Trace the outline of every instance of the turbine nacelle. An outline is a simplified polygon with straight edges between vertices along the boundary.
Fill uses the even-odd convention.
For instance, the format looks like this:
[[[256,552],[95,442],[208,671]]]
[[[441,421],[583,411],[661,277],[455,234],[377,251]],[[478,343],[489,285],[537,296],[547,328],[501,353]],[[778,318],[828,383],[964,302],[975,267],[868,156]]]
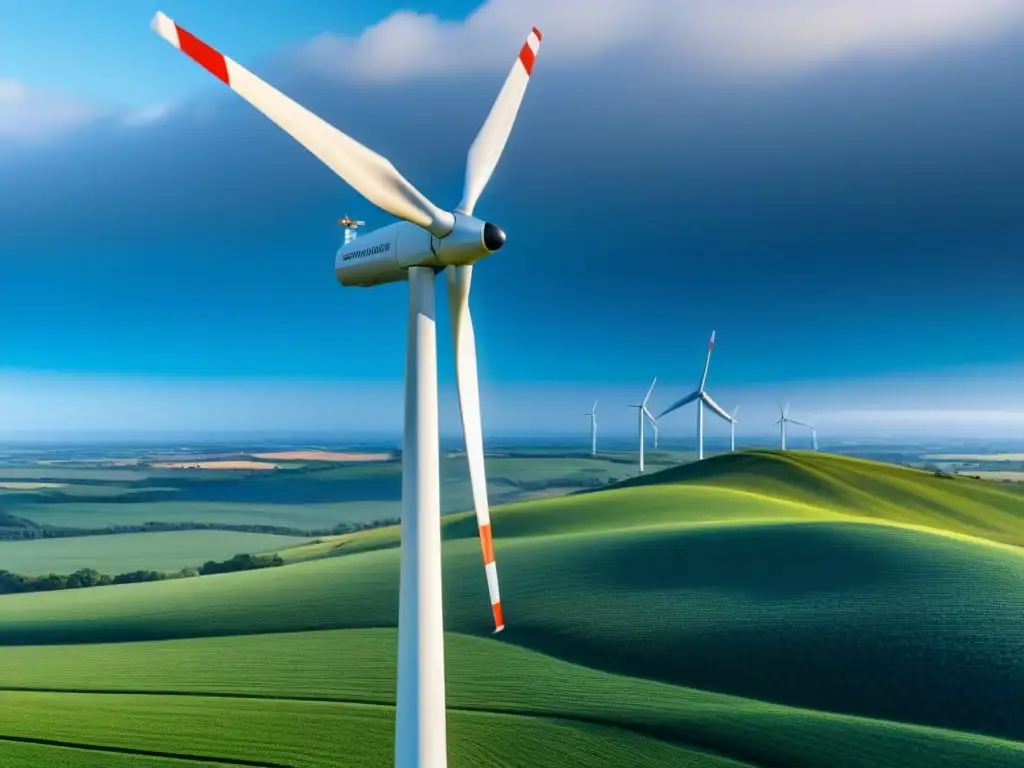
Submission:
[[[437,268],[470,265],[498,250],[505,244],[506,236],[503,230],[496,225],[465,214],[456,214],[451,232],[442,238],[438,238],[416,225],[406,222],[397,222],[353,239],[338,249],[335,259],[335,276],[341,285],[367,287],[406,280],[408,268],[418,266]]]

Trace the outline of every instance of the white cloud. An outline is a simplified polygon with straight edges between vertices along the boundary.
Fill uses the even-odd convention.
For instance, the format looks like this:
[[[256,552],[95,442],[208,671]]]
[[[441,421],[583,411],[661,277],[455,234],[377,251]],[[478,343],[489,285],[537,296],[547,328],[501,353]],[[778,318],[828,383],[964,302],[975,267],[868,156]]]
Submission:
[[[168,104],[156,104],[150,106],[131,111],[125,114],[122,119],[123,124],[130,127],[145,126],[162,121],[171,113],[171,106]]]
[[[707,71],[747,77],[801,72],[851,59],[911,56],[946,46],[978,42],[998,35],[1024,19],[1024,4],[1019,0],[718,0],[588,0],[584,11],[577,0],[488,0],[462,22],[444,22],[431,15],[403,11],[395,13],[355,38],[330,34],[320,35],[299,50],[300,59],[311,68],[365,80],[389,81],[504,68],[512,64],[494,53],[506,49],[512,55],[533,24],[540,27],[547,41],[540,56],[543,61],[583,63],[617,54],[630,54],[631,61],[648,56],[652,61],[681,63]]]
[[[1024,4],[1017,0],[823,0],[787,0],[769,3],[762,0],[735,0],[731,2],[701,3],[702,9],[690,18],[687,44],[714,65],[743,74],[786,72],[805,70],[854,58],[884,58],[914,56],[944,46],[975,43],[1004,33],[1009,26],[1024,19]]]
[[[59,94],[34,89],[16,80],[0,78],[0,141],[9,140],[24,144],[35,144],[40,143],[101,116],[101,111],[93,104]]]

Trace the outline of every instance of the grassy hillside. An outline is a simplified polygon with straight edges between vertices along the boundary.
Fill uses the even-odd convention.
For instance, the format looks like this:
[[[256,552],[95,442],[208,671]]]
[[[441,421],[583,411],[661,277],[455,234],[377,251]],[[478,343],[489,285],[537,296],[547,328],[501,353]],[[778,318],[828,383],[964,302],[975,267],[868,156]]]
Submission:
[[[938,476],[931,472],[849,457],[810,452],[752,450],[717,456],[704,462],[683,465],[621,482],[617,488],[632,488],[648,486],[699,486],[741,490],[765,496],[812,505],[818,508],[978,536],[1019,546],[1024,544],[1024,489],[1015,486],[985,482],[966,477]]]
[[[392,723],[390,705],[395,700],[394,630],[347,630],[343,631],[68,648],[18,648],[4,661],[3,674],[12,683],[27,681],[52,691],[0,693],[0,706],[5,732],[38,733],[41,711],[78,713],[44,727],[49,737],[64,740],[93,736],[116,708],[121,728],[102,734],[102,743],[237,759],[244,758],[297,765],[326,765],[340,748],[348,765],[388,765]],[[592,670],[493,640],[450,634],[446,643],[450,740],[457,765],[583,765],[738,766],[747,765],[924,766],[955,759],[958,766],[1012,766],[1024,759],[1023,747],[1006,741],[771,705]],[[294,731],[317,731],[311,745],[295,738]],[[70,697],[51,690],[71,688],[95,693]],[[359,733],[357,752],[349,752],[353,733]],[[558,748],[545,749],[543,739],[559,740]],[[813,763],[805,751],[814,743]],[[346,722],[364,712],[370,716]]]
[[[508,630],[493,638],[473,517],[458,514],[445,520],[445,616],[453,765],[901,766],[1024,766],[1024,613],[1024,554],[1019,548],[956,534],[1010,541],[1021,534],[1024,497],[968,480],[953,480],[837,457],[750,451],[652,475],[614,490],[500,507],[492,513]],[[187,580],[0,598],[0,681],[0,758],[5,736],[143,750],[147,755],[250,760],[261,754],[265,764],[327,766],[345,749],[346,765],[389,765],[397,607],[397,530],[382,529],[297,551],[341,554],[273,569]]]

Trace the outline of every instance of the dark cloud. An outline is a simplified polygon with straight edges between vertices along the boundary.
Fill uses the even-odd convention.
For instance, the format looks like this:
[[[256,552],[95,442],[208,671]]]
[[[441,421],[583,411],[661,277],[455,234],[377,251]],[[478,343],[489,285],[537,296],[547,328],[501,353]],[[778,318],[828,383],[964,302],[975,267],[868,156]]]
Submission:
[[[539,65],[512,140],[477,212],[495,218],[510,234],[509,249],[482,264],[473,299],[481,334],[502,335],[502,357],[483,349],[480,363],[501,380],[563,375],[567,362],[560,345],[599,332],[603,348],[624,348],[638,340],[652,368],[675,366],[679,343],[700,346],[713,324],[745,359],[759,361],[751,380],[1013,359],[1006,341],[1023,329],[1010,313],[1024,273],[1015,254],[1024,246],[1024,97],[1015,80],[1024,63],[1018,39],[1006,42],[897,62],[863,62],[771,80],[729,80],[608,60],[581,67]],[[163,302],[172,311],[194,281],[250,295],[230,311],[254,311],[284,294],[313,296],[299,311],[305,323],[332,318],[331,259],[339,237],[334,221],[345,212],[377,224],[385,219],[263,117],[213,83],[209,92],[150,125],[97,124],[57,147],[4,159],[0,185],[4,262],[40,262],[88,282],[98,260],[119,264],[117,310]],[[296,99],[388,157],[435,202],[446,206],[458,200],[466,150],[500,86],[500,74],[363,85],[300,71],[280,60],[260,72]],[[396,322],[367,332],[360,343],[370,345],[402,334],[400,291],[392,291]],[[347,313],[367,311],[382,300],[358,292],[346,299]],[[591,360],[584,376],[636,377]],[[884,333],[888,346],[876,356],[842,354],[842,349],[867,349]],[[970,327],[990,327],[988,342],[975,344]],[[552,344],[538,349],[537,333],[551,333]],[[210,322],[222,319],[213,306],[202,310]],[[314,366],[313,349],[295,365]],[[722,375],[739,375],[723,360]]]

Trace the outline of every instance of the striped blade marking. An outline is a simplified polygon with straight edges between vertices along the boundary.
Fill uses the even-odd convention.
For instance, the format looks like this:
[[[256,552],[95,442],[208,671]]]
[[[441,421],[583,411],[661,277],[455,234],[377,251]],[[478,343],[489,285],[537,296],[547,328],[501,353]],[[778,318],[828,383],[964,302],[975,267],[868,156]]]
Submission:
[[[486,503],[477,509],[480,540],[489,595],[496,633],[504,630],[504,623],[495,558],[493,540],[488,508]]]
[[[536,28],[532,28],[490,112],[469,151],[463,197],[457,210],[471,215],[482,192],[490,179],[507,142],[525,94],[538,54],[542,33]]]
[[[237,94],[288,134],[370,202],[395,216],[417,225],[440,237],[447,235],[454,223],[451,214],[439,209],[397,171],[389,161],[342,132],[282,93],[230,58],[223,55],[174,22],[162,12],[157,12],[151,23],[153,30],[170,44],[184,53],[232,89]]]

